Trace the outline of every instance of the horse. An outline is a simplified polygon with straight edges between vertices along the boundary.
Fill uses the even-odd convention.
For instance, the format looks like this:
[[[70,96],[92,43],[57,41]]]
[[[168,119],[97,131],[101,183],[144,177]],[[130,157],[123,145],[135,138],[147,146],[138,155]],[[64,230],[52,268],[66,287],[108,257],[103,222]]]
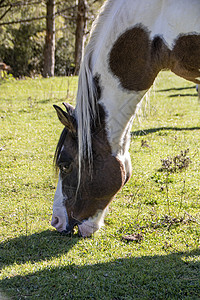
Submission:
[[[11,67],[10,66],[5,64],[6,63],[0,62],[0,78],[3,78],[1,77],[5,78],[7,74],[8,71],[11,71]],[[1,72],[1,70],[3,73],[3,77]]]
[[[52,219],[51,224],[60,232],[71,233],[77,224],[80,237],[89,237],[103,225],[107,209],[112,199],[122,188],[131,177],[131,164],[129,151],[130,141],[130,132],[135,112],[138,104],[152,85],[159,72],[164,69],[169,69],[177,75],[200,85],[200,0],[106,0],[98,16],[93,25],[89,42],[85,50],[80,69],[75,108],[64,102],[65,109],[55,105],[54,106],[60,121],[64,127],[57,146],[55,156],[55,163],[59,169],[59,175],[57,187],[54,198]]]

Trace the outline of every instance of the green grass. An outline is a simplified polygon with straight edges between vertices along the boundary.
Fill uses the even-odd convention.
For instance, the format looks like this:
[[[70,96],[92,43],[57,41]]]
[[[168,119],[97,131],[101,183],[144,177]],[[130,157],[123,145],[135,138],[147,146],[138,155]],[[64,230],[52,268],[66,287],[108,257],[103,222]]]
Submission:
[[[52,163],[55,149],[62,128],[52,107],[54,103],[60,105],[64,100],[74,104],[77,78],[28,79],[21,81],[9,80],[0,82],[0,150],[0,186],[1,190],[0,201],[0,232],[1,236],[0,247],[1,272],[0,299],[96,299],[200,299],[200,293],[200,162],[200,108],[194,85],[168,72],[161,72],[149,96],[150,100],[143,103],[142,108],[135,119],[132,131],[131,154],[133,171],[132,178],[111,203],[104,227],[90,238],[84,239],[77,236],[62,236],[50,226],[53,199],[56,185]],[[161,159],[173,158],[188,149],[189,165],[180,171],[172,172],[168,169],[163,169]],[[129,241],[125,238],[129,235],[140,236],[140,241]]]

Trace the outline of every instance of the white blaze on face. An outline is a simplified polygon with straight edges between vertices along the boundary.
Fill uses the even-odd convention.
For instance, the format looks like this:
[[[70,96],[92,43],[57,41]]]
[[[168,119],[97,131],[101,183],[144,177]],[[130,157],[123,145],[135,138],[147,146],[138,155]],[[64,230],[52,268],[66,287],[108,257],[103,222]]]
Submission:
[[[78,225],[79,231],[82,237],[87,237],[91,236],[94,232],[100,229],[104,224],[104,219],[108,209],[106,208],[103,210],[99,210],[96,214],[95,216],[89,218],[88,220],[84,221],[83,222],[81,225]]]
[[[51,224],[54,227],[60,232],[66,230],[66,226],[68,225],[68,218],[66,209],[64,205],[63,204],[64,197],[62,191],[62,181],[59,175],[59,178],[56,191],[55,193],[53,207],[53,212]]]

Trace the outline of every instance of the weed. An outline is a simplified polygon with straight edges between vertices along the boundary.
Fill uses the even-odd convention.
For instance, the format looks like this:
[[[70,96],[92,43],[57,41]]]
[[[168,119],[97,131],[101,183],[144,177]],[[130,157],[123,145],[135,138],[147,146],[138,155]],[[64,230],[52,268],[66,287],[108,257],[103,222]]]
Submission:
[[[161,159],[162,165],[162,166],[160,169],[160,171],[165,171],[170,172],[172,173],[181,171],[188,168],[191,162],[191,160],[189,156],[186,155],[189,153],[189,149],[185,149],[187,150],[181,151],[181,153],[177,155],[172,158],[173,157],[168,157],[165,159]]]
[[[143,147],[150,148],[150,147],[147,141],[145,140],[141,140],[141,147]]]

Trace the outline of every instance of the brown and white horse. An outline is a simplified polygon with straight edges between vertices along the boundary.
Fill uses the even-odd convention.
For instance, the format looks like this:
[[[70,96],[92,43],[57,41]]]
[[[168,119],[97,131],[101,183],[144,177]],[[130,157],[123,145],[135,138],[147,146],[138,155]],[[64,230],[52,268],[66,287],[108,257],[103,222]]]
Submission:
[[[90,40],[85,52],[80,72],[77,96],[77,104],[75,109],[66,103],[65,110],[55,106],[59,118],[65,127],[61,135],[57,148],[55,157],[57,166],[60,168],[58,184],[54,199],[52,225],[59,231],[71,232],[74,226],[78,224],[79,232],[82,236],[88,236],[100,228],[103,223],[106,209],[113,197],[129,179],[131,174],[131,167],[129,151],[129,139],[133,116],[137,105],[153,83],[160,70],[169,69],[178,75],[197,84],[200,84],[200,0],[107,0],[104,5],[97,19],[94,24]]]
[[[2,75],[1,70],[3,73],[3,78],[6,77],[8,71],[11,71],[11,67],[2,62],[0,62],[0,78],[2,78]]]

